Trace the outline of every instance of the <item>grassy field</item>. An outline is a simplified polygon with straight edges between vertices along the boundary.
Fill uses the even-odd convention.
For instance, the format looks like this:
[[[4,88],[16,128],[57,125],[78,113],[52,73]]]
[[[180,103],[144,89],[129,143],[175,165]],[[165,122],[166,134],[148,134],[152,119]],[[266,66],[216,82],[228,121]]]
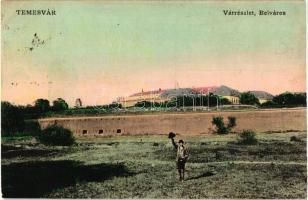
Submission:
[[[125,136],[98,138],[91,137],[78,139],[77,144],[71,147],[48,147],[38,144],[32,137],[10,138],[2,138],[2,192],[5,197],[38,197],[67,198],[306,198],[306,182],[307,178],[306,167],[306,132],[291,132],[285,133],[258,134],[259,144],[250,146],[237,144],[237,135],[220,136],[216,135],[208,135],[188,137],[176,136],[186,141],[190,156],[186,167],[187,171],[185,182],[179,182],[177,175],[174,150],[166,135],[160,136]],[[290,141],[291,136],[301,137],[302,141]]]

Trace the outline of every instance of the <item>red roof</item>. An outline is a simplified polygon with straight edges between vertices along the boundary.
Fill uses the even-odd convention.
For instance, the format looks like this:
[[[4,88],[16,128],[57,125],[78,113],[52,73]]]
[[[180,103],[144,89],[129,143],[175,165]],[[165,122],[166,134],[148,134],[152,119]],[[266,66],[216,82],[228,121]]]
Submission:
[[[130,95],[130,97],[135,96],[149,95],[152,94],[159,94],[165,91],[166,90],[158,89],[160,90],[148,91],[137,93]]]

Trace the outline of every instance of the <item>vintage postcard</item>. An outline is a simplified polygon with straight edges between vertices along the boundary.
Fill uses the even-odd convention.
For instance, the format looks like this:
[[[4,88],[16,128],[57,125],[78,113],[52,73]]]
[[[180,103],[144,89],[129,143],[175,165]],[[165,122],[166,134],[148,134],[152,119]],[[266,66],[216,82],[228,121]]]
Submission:
[[[285,0],[195,1],[173,0],[166,1],[152,0],[123,1],[115,0],[53,0],[49,1],[23,0],[2,0],[1,6],[1,191],[4,198],[104,198],[214,199],[307,199],[306,70],[306,19],[305,2],[301,0]]]

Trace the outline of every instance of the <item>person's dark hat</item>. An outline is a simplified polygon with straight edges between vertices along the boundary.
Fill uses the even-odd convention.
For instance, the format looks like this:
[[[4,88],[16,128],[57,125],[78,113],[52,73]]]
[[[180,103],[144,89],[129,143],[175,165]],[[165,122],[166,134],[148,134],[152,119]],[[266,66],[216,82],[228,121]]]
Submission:
[[[183,140],[179,140],[179,143],[183,143],[184,145],[184,141]]]
[[[175,134],[176,133],[170,132],[168,136],[169,139],[170,137],[170,139],[175,137],[177,135]]]

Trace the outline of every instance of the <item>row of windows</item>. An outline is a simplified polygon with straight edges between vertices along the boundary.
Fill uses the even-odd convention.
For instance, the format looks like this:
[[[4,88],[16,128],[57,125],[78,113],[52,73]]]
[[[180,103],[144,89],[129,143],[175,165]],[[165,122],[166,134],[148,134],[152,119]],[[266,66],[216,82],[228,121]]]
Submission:
[[[239,99],[231,98],[231,103],[235,104],[239,104]]]
[[[86,129],[82,129],[84,130],[77,130],[77,133],[87,134],[90,132]],[[115,130],[109,131],[113,133],[115,132],[118,133],[122,133],[122,130],[121,129],[117,129]],[[102,129],[100,129],[96,132],[99,134],[103,134],[104,132],[104,130]],[[108,132],[107,130],[106,132]]]

